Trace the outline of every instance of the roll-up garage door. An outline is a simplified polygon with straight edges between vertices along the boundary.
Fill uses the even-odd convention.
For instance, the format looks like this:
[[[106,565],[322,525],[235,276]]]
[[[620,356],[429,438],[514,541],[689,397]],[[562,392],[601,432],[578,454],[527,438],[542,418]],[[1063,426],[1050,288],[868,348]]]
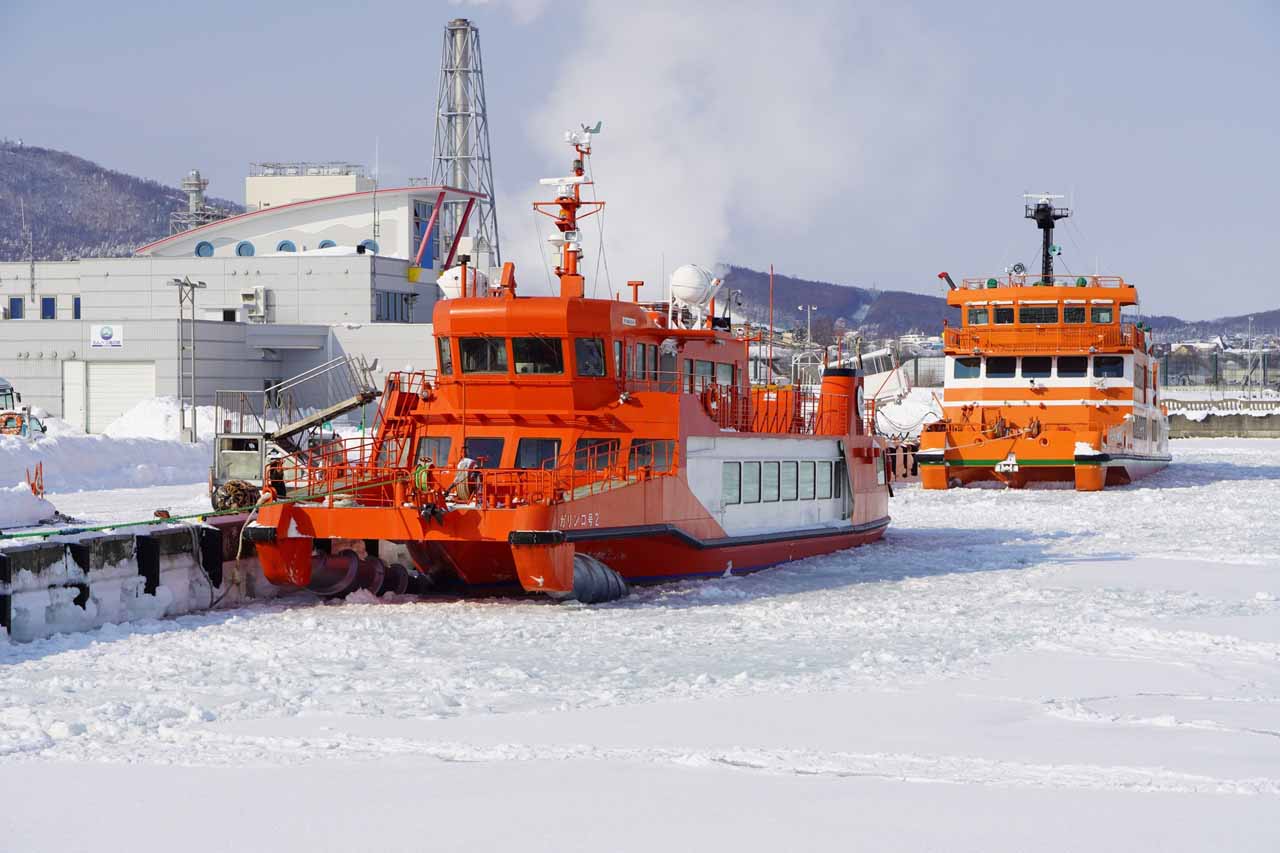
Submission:
[[[62,419],[81,430],[86,428],[85,412],[86,400],[85,390],[86,372],[86,363],[82,361],[69,360],[62,363],[63,374]]]
[[[155,396],[155,362],[89,362],[87,368],[88,432],[100,433],[115,420],[139,402]]]

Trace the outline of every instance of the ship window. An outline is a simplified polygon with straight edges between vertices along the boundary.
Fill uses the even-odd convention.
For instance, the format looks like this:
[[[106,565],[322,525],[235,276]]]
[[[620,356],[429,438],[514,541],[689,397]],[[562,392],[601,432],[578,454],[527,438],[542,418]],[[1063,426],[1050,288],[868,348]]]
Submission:
[[[464,443],[464,456],[475,461],[476,465],[481,468],[496,468],[500,467],[504,443],[504,439],[499,437],[467,437]]]
[[[694,390],[700,392],[713,384],[715,377],[715,366],[713,362],[705,360],[698,360],[694,362],[694,373],[696,384]]]
[[[576,445],[574,457],[574,466],[576,471],[598,471],[617,464],[620,445],[620,439],[602,438],[580,438]]]
[[[841,459],[835,462],[834,467],[833,492],[833,496],[838,499],[843,498],[843,485],[847,477],[845,461]]]
[[[1080,324],[1085,323],[1087,312],[1085,306],[1066,306],[1063,311],[1063,322],[1069,324]]]
[[[977,357],[959,357],[955,359],[954,368],[954,378],[959,379],[971,379],[980,377],[981,365],[981,358]]]
[[[578,376],[589,377],[602,377],[606,375],[605,353],[604,342],[599,338],[576,338],[575,343],[576,371]]]
[[[762,467],[762,478],[761,485],[762,497],[765,502],[777,502],[779,498],[779,462],[763,462]]]
[[[512,348],[516,374],[562,374],[564,370],[561,340],[557,338],[535,337],[517,337],[512,339]]]
[[[830,499],[832,496],[832,463],[828,461],[817,462],[816,493],[817,499]]]
[[[517,448],[515,467],[519,469],[554,469],[557,465],[558,458],[560,453],[560,440],[555,438],[527,438],[520,438]]]
[[[407,467],[410,450],[412,446],[410,437],[390,437],[380,443],[375,457],[379,468]]]
[[[648,354],[648,367],[650,378],[656,380],[658,379],[658,347],[655,343],[647,346]]]
[[[1095,356],[1094,361],[1094,376],[1097,378],[1122,378],[1124,375],[1124,358],[1121,356]]]
[[[41,297],[41,319],[49,320],[56,319],[56,297]]]
[[[507,369],[507,356],[505,339],[499,338],[472,337],[459,339],[461,366],[463,373],[505,373]]]
[[[1051,376],[1052,361],[1052,357],[1046,356],[1022,357],[1022,376],[1025,378],[1045,378]]]
[[[815,494],[815,463],[811,461],[804,461],[799,463],[799,498],[802,500],[810,500],[814,498]]]
[[[660,390],[670,392],[678,390],[677,385],[679,376],[677,370],[677,358],[674,352],[661,352],[659,356],[659,370]]]
[[[628,377],[634,379],[644,379],[644,374],[645,359],[644,350],[644,344],[640,343],[635,343],[630,357]]]
[[[452,375],[453,369],[453,363],[450,337],[444,336],[437,339],[438,353],[438,372],[442,375]]]
[[[744,462],[743,466],[742,479],[742,503],[756,503],[760,501],[761,471],[761,464],[757,462]]]
[[[1024,324],[1056,324],[1058,320],[1058,306],[1020,306],[1019,313],[1019,323]]]
[[[725,386],[732,386],[734,383],[734,364],[717,363],[715,367],[715,380],[718,385]]]
[[[722,505],[738,504],[741,502],[740,473],[741,464],[737,462],[722,462]]]
[[[986,374],[988,378],[1013,378],[1016,373],[1016,357],[991,357],[987,359],[987,372]]]
[[[1062,356],[1058,358],[1058,376],[1062,378],[1078,378],[1087,376],[1088,366],[1088,360],[1087,356]]]
[[[73,319],[77,320],[81,319],[81,297],[77,296],[73,298]]]
[[[663,472],[672,470],[672,461],[674,454],[674,441],[661,439],[632,439],[629,452],[628,470],[635,471],[642,467],[649,467],[656,472]]]
[[[780,473],[780,496],[782,501],[793,501],[797,499],[797,474],[798,462],[781,462]]]
[[[8,301],[9,307],[8,317],[15,320],[24,318],[24,302],[22,297],[10,297]]]
[[[451,437],[442,437],[422,436],[417,443],[416,462],[422,464],[429,462],[437,466],[443,466],[447,464],[451,447]]]
[[[1133,422],[1134,428],[1134,439],[1145,440],[1147,432],[1147,418],[1135,418]]]
[[[968,325],[986,325],[989,321],[989,310],[986,308],[970,308],[968,311]]]
[[[1109,324],[1113,322],[1114,311],[1112,307],[1108,306],[1094,306],[1092,309],[1092,323],[1097,324]]]
[[[619,379],[624,378],[624,368],[623,343],[618,340],[613,341],[614,363],[614,375]]]
[[[1014,324],[1014,309],[1011,307],[998,307],[994,309],[994,323],[999,325]]]

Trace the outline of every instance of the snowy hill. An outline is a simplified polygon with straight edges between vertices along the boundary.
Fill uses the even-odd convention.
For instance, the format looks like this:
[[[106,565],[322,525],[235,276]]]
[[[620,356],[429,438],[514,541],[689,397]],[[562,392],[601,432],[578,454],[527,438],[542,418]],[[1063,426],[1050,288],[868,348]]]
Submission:
[[[80,257],[109,257],[130,255],[135,248],[169,233],[169,214],[187,205],[186,196],[178,189],[108,169],[68,153],[0,139],[0,261],[24,260],[28,253],[22,224],[23,216],[31,229],[33,254],[37,260],[62,260]],[[236,213],[241,209],[232,203],[211,198],[211,205]]]

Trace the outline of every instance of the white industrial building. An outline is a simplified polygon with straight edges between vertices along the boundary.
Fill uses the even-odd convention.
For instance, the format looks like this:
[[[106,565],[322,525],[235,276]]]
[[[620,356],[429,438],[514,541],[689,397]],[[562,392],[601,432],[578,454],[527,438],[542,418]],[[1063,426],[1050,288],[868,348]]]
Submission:
[[[212,404],[215,390],[256,390],[344,354],[363,356],[383,374],[390,370],[435,367],[429,320],[438,295],[436,278],[461,247],[441,245],[435,228],[441,204],[482,198],[476,192],[421,186],[373,190],[359,171],[322,164],[314,174],[308,164],[269,164],[255,168],[246,183],[246,197],[255,203],[249,212],[187,230],[139,248],[134,257],[52,262],[0,262],[0,375],[10,380],[29,403],[91,431],[99,431],[137,402],[156,395],[178,395],[179,299],[175,279],[204,283],[196,292],[195,348],[196,404]]]

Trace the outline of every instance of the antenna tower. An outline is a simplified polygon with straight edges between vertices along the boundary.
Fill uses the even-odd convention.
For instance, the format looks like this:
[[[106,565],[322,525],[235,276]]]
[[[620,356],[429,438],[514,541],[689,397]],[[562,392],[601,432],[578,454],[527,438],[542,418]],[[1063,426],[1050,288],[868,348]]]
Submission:
[[[1025,218],[1034,220],[1042,231],[1042,284],[1053,285],[1053,256],[1061,251],[1053,242],[1053,233],[1055,222],[1070,216],[1070,209],[1054,206],[1054,199],[1060,199],[1064,196],[1044,193],[1039,195],[1033,194],[1023,194],[1029,203],[1034,198],[1036,204],[1026,203],[1024,207]]]
[[[494,198],[494,187],[485,100],[482,62],[478,29],[468,19],[458,18],[446,23],[443,40],[432,176],[432,184],[482,193],[486,198],[477,201],[470,217],[466,217],[467,199],[444,202],[439,222],[441,245],[450,246],[456,234],[470,230],[474,237],[472,258],[487,254],[490,268],[500,266],[501,261]]]

